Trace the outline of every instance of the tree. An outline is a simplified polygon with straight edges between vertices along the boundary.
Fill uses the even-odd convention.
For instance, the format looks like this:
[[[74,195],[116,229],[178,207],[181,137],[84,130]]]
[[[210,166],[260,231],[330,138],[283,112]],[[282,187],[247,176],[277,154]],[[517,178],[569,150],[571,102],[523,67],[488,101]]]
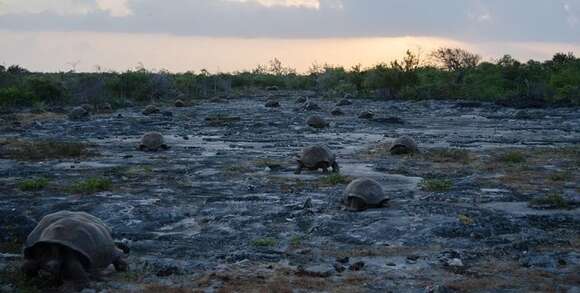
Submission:
[[[459,48],[441,48],[436,50],[431,54],[433,58],[437,60],[444,68],[450,71],[462,71],[476,67],[482,58],[478,55]]]

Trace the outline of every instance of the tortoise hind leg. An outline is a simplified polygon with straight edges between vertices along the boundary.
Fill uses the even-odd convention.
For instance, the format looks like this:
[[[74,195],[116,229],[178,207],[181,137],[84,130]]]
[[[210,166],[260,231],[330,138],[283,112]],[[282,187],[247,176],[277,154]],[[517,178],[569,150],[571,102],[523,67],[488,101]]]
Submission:
[[[65,258],[62,269],[63,280],[70,281],[75,288],[80,290],[81,289],[88,287],[90,281],[87,273],[83,265],[78,256],[73,253],[69,253]]]
[[[338,164],[335,160],[332,165],[332,171],[335,173],[339,173],[340,171],[340,169]]]
[[[32,260],[25,260],[21,266],[21,270],[27,277],[32,278],[37,276],[40,269],[40,265],[39,265],[38,261]]]
[[[128,264],[126,260],[126,256],[123,251],[117,248],[116,248],[113,254],[113,264],[115,268],[115,270],[119,272],[123,272],[128,270]]]
[[[299,161],[298,162],[298,166],[294,173],[298,175],[299,174],[301,174],[302,170],[304,167],[303,163]]]

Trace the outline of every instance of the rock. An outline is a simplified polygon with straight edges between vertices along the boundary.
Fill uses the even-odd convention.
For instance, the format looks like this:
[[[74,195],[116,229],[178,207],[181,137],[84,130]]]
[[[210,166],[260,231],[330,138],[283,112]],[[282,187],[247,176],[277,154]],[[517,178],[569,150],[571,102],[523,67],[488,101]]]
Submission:
[[[348,257],[343,257],[341,258],[336,258],[336,261],[340,263],[345,264],[349,262],[350,260],[350,258]]]
[[[463,267],[464,265],[461,259],[457,258],[454,258],[449,260],[448,259],[447,264],[448,266],[457,267]]]
[[[358,261],[349,266],[349,270],[354,271],[358,271],[364,268],[365,264],[366,263],[362,261]]]
[[[360,113],[358,117],[362,119],[371,119],[375,116],[374,115],[372,112],[368,111],[364,111]]]
[[[302,276],[325,278],[329,277],[335,272],[335,268],[334,267],[327,264],[319,264],[317,265],[313,265],[305,267],[299,267],[297,272],[296,273],[297,275]]]
[[[280,103],[278,101],[274,100],[269,100],[265,103],[265,107],[270,108],[275,108],[280,107]]]
[[[111,104],[109,103],[105,103],[103,104],[99,107],[99,111],[103,113],[109,113],[113,112],[113,108]]]
[[[264,168],[264,172],[270,172],[273,170],[271,168],[267,166],[267,167]]]
[[[146,106],[142,113],[144,115],[148,115],[160,113],[160,109],[153,105],[149,105],[147,106]]]
[[[329,123],[322,118],[322,117],[315,115],[307,118],[306,122],[309,127],[320,129],[329,126]]]
[[[380,117],[382,118],[378,118],[372,119],[372,121],[381,123],[390,124],[404,124],[404,122],[401,118],[395,117]]]
[[[295,103],[300,104],[304,103],[308,100],[305,97],[301,96],[297,98],[296,97]]]
[[[349,100],[345,98],[345,99],[340,100],[336,105],[337,106],[345,106],[352,105],[352,102]]]
[[[294,110],[299,111],[320,111],[321,109],[321,107],[317,104],[313,102],[309,101],[308,101]]]
[[[346,114],[339,108],[334,108],[331,112],[332,115],[336,116],[340,116]]]
[[[175,107],[185,107],[185,102],[180,99],[177,99],[174,104]]]
[[[308,197],[304,203],[302,208],[306,210],[306,209],[310,209],[314,206],[312,204],[312,200],[309,196],[309,199]]]
[[[89,113],[94,112],[94,107],[92,105],[88,104],[82,104],[80,107],[84,109]]]
[[[346,269],[342,264],[337,262],[337,263],[334,264],[335,271],[339,273],[341,273],[345,271]]]
[[[82,107],[76,107],[72,109],[72,110],[68,115],[68,119],[72,121],[79,121],[88,119],[90,115],[88,111],[84,108]]]

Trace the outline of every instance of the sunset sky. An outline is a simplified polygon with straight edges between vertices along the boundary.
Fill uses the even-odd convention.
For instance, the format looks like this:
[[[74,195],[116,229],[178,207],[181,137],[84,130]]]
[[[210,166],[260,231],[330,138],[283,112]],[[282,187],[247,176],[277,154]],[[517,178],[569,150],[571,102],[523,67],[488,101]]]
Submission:
[[[313,62],[349,66],[360,63],[366,66],[400,57],[409,49],[427,54],[430,50],[443,46],[461,47],[479,53],[487,60],[509,53],[520,60],[549,58],[557,51],[580,53],[580,0],[283,0],[0,0],[0,65],[20,64],[29,69],[43,71],[68,70],[75,66],[78,71],[111,70],[125,70],[142,64],[148,69],[165,69],[178,72],[205,68],[212,72],[250,69],[275,57],[279,58],[285,64],[304,72]]]

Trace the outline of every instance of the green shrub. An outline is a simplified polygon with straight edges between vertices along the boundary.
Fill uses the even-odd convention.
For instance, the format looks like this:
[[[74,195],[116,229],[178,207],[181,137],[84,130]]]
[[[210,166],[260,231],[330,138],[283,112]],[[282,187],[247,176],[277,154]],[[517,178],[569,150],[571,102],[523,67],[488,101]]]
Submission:
[[[325,176],[320,179],[320,181],[322,185],[333,186],[341,184],[347,184],[352,180],[350,177],[342,175],[339,173],[332,173],[332,174]]]
[[[90,178],[75,183],[71,186],[70,191],[74,193],[78,193],[87,194],[101,192],[110,190],[112,187],[112,183],[111,179],[94,177],[95,178]]]
[[[251,243],[255,246],[260,247],[270,247],[275,246],[278,242],[276,239],[267,237],[265,238],[256,239]]]
[[[529,203],[531,207],[540,207],[547,208],[562,209],[566,209],[570,208],[570,205],[560,194],[554,193],[539,197],[537,197],[531,200]]]
[[[509,164],[518,164],[526,162],[526,158],[525,154],[519,151],[510,151],[499,155],[498,160],[501,162]]]
[[[28,179],[21,181],[18,185],[20,190],[25,191],[39,191],[45,188],[49,184],[49,180],[46,178],[34,178],[32,179]]]
[[[451,180],[445,179],[424,179],[420,184],[421,189],[425,191],[434,192],[446,192],[450,190],[453,186],[453,182]]]

